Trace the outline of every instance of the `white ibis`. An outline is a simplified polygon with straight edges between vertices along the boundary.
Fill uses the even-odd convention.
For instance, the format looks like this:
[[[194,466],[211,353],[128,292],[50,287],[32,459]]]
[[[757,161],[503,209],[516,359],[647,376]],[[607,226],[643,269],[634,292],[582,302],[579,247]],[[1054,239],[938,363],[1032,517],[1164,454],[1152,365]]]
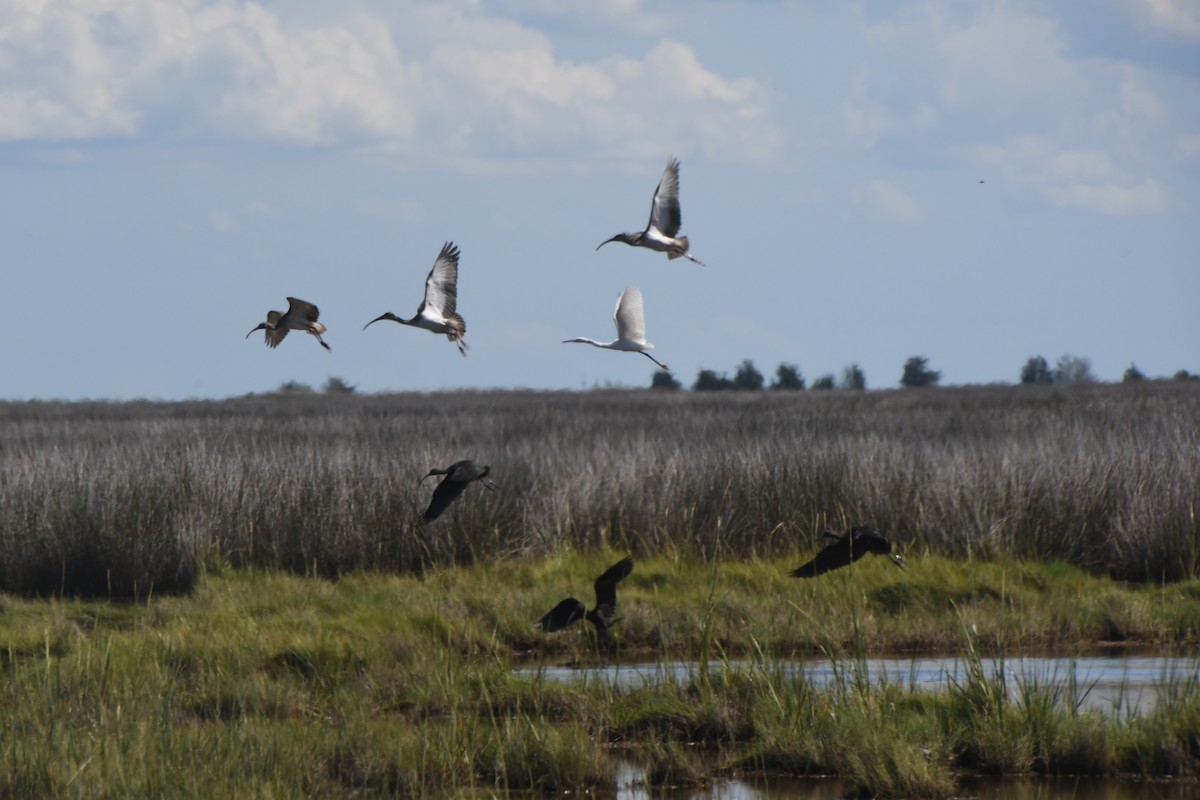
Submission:
[[[245,338],[259,330],[264,330],[265,342],[269,347],[274,348],[285,338],[289,330],[297,330],[304,331],[314,336],[323,348],[331,352],[331,347],[321,338],[321,334],[327,331],[327,327],[318,321],[319,311],[316,305],[293,297],[288,297],[289,308],[285,313],[272,310],[268,312],[266,321],[259,324],[247,334]]]
[[[470,460],[461,460],[444,469],[434,468],[420,480],[419,484],[429,477],[440,475],[445,476],[439,483],[434,492],[428,507],[421,517],[421,522],[426,524],[438,518],[454,500],[463,493],[470,482],[482,481],[484,486],[491,491],[495,486],[486,479],[491,468],[487,466],[480,467]]]
[[[567,627],[584,618],[595,626],[601,651],[607,652],[612,649],[611,629],[615,621],[617,583],[631,573],[634,563],[632,556],[628,556],[607,569],[594,583],[596,607],[589,611],[582,602],[573,597],[563,600],[537,622],[534,626],[546,633],[551,633]]]
[[[464,339],[466,328],[465,321],[456,311],[459,249],[451,242],[445,242],[426,280],[425,296],[415,316],[410,319],[403,319],[391,312],[386,312],[365,325],[364,330],[376,321],[391,320],[401,324],[419,327],[437,334],[445,334],[450,341],[456,344],[461,354],[466,357],[468,346]]]
[[[797,568],[790,573],[794,577],[814,577],[848,565],[869,553],[888,556],[891,561],[903,569],[906,562],[900,555],[892,552],[892,544],[886,537],[868,526],[856,526],[841,536],[827,529],[820,538],[833,540],[821,550],[813,560]]]
[[[624,289],[618,299],[613,318],[617,329],[617,339],[610,342],[600,342],[584,337],[579,337],[562,341],[565,343],[586,343],[602,348],[621,351],[638,352],[644,355],[665,371],[668,367],[646,352],[655,346],[645,339],[644,303],[641,291],[637,286],[629,286]]]
[[[681,226],[681,211],[679,201],[679,161],[673,157],[669,157],[653,199],[647,227],[643,231],[620,233],[597,246],[597,250],[608,242],[619,241],[631,246],[642,247],[667,254],[669,259],[684,257],[703,267],[703,262],[691,255],[689,251],[689,239],[685,236],[677,236]]]

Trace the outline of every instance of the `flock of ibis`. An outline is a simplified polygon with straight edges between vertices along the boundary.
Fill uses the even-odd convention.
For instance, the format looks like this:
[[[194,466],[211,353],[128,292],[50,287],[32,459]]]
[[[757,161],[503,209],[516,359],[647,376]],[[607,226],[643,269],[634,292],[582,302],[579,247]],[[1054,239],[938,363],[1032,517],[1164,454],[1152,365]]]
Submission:
[[[363,330],[383,319],[445,335],[463,356],[467,356],[466,323],[457,310],[459,248],[452,242],[445,242],[426,279],[424,297],[415,315],[407,320],[389,311],[365,324]],[[679,196],[679,161],[670,156],[654,194],[646,227],[643,231],[619,233],[598,245],[596,249],[614,241],[667,254],[668,259],[685,258],[701,266],[705,263],[691,254],[688,237],[678,235],[682,224]],[[574,596],[563,600],[537,622],[535,627],[546,633],[557,632],[584,618],[595,627],[599,649],[607,654],[613,647],[612,628],[616,620],[616,585],[633,571],[634,559],[629,555],[602,573],[594,582],[596,605],[590,610]],[[885,536],[867,526],[855,526],[842,535],[826,530],[820,538],[830,540],[812,560],[789,573],[794,577],[811,578],[848,565],[869,553],[884,555],[902,569],[906,563]],[[646,338],[643,294],[637,286],[627,286],[619,296],[613,316],[618,338],[607,343],[584,337],[566,339],[563,343],[583,343],[606,349],[641,353],[665,371],[668,367],[647,352],[655,347]],[[496,487],[488,478],[490,468],[464,459],[444,468],[433,468],[420,480],[442,475],[420,520],[423,525],[435,521],[472,483],[479,482],[490,491]],[[286,312],[272,310],[245,338],[262,329],[267,347],[276,348],[291,329],[310,333],[325,350],[332,350],[322,337],[327,329],[320,321],[317,305],[289,296]]]
[[[457,288],[460,251],[453,242],[445,242],[426,279],[424,297],[415,315],[406,320],[391,312],[386,312],[365,325],[364,330],[376,321],[388,320],[445,335],[465,358],[468,348],[465,338],[466,323],[457,310]],[[684,257],[699,265],[704,263],[690,253],[688,237],[678,235],[682,222],[679,200],[679,161],[672,156],[667,163],[653,197],[649,219],[644,231],[621,233],[601,243],[597,248],[614,241],[666,253],[669,259]],[[643,353],[662,369],[667,367],[646,352],[654,347],[645,338],[644,302],[639,287],[629,286],[619,296],[614,318],[618,338],[610,343],[582,337],[565,340],[564,343],[582,342],[606,349]],[[287,312],[269,311],[265,322],[260,322],[247,336],[263,329],[266,343],[271,348],[277,347],[290,330],[301,330],[313,335],[326,351],[332,348],[320,337],[327,329],[319,320],[319,310],[315,304],[289,296]]]

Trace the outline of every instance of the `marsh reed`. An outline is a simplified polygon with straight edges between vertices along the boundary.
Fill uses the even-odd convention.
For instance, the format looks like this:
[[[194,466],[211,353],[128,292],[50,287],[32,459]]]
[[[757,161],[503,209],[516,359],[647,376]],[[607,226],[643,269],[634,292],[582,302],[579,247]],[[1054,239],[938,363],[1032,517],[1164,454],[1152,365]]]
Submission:
[[[909,553],[1061,560],[1121,579],[1167,580],[1195,575],[1200,561],[1200,388],[1189,382],[1145,382],[1135,385],[939,388],[930,390],[722,393],[599,391],[580,393],[513,391],[357,396],[254,396],[220,402],[0,403],[0,590],[31,594],[77,594],[124,597],[189,591],[206,564],[259,566],[326,575],[361,569],[411,571],[434,565],[601,546],[706,559],[791,553],[826,527],[873,524]],[[430,468],[466,458],[490,465],[499,491],[469,491],[433,526],[415,524],[433,486],[416,482]]]

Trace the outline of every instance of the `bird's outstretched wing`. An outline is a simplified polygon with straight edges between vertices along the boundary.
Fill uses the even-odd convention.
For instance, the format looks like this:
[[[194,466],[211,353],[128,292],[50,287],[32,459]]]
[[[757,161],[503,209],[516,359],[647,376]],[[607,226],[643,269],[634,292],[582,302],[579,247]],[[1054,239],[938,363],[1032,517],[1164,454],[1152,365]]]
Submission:
[[[669,157],[652,202],[649,224],[665,235],[674,238],[681,227],[681,211],[679,201],[679,161],[673,157]]]
[[[292,297],[288,297],[289,307],[289,314],[298,319],[305,320],[309,322],[316,322],[319,317],[319,310],[316,305],[300,299]]]
[[[572,597],[562,601],[536,623],[535,627],[547,633],[558,631],[585,617],[586,609],[582,602]]]
[[[850,564],[854,558],[852,552],[847,538],[839,538],[819,552],[815,558],[791,572],[792,577],[815,577]]]
[[[427,278],[424,300],[418,312],[444,321],[454,315],[456,310],[459,249],[451,242],[446,242],[439,254]]]
[[[449,475],[440,481],[433,493],[428,507],[421,517],[421,523],[427,523],[431,522],[441,515],[456,498],[463,493],[470,481],[456,480]]]
[[[447,477],[447,479],[466,483],[483,479],[490,473],[490,467],[486,466],[481,467],[471,460],[463,460],[453,464]]]
[[[288,328],[274,328],[282,316],[282,312],[272,310],[268,312],[267,317],[268,326],[264,328],[265,340],[267,345],[272,348],[276,347],[281,343],[288,333]]]
[[[640,288],[631,285],[625,289],[619,298],[614,314],[614,321],[616,325],[618,339],[640,342],[645,342],[644,301]]]
[[[632,556],[628,556],[610,567],[600,576],[596,580],[594,586],[596,598],[596,613],[603,617],[606,622],[611,622],[616,610],[616,584],[631,573],[634,563]]]

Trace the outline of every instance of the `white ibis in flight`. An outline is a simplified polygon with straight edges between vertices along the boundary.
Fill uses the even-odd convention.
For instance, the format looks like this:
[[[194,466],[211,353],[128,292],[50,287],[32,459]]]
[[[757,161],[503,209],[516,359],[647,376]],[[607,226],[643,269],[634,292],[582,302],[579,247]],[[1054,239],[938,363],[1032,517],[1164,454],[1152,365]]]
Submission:
[[[584,337],[579,337],[562,341],[565,343],[586,343],[605,349],[633,352],[640,352],[664,370],[669,368],[646,352],[655,346],[645,339],[644,303],[641,291],[637,286],[629,286],[624,289],[618,299],[613,318],[617,329],[617,339],[610,342],[600,342]]]

